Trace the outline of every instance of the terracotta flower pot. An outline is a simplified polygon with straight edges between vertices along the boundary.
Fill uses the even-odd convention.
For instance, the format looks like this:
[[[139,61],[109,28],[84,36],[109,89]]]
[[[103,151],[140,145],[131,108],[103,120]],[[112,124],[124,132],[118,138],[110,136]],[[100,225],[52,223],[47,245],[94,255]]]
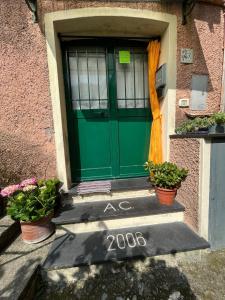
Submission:
[[[177,191],[177,189],[168,189],[157,187],[155,187],[156,195],[160,203],[160,204],[165,205],[173,205]]]
[[[53,212],[47,216],[40,219],[36,221],[30,222],[25,222],[21,221],[20,224],[21,224],[22,238],[24,242],[29,244],[38,243],[48,238],[54,231],[54,225],[51,221],[51,220],[53,216]]]

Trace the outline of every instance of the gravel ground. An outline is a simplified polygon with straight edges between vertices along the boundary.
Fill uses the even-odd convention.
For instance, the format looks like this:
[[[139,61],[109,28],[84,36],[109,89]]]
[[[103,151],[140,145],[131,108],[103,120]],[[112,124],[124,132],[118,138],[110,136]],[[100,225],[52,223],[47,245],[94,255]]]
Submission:
[[[205,252],[194,252],[187,257],[160,256],[143,260],[134,260],[121,263],[109,263],[101,265],[87,267],[67,269],[55,271],[43,272],[38,285],[36,295],[36,300],[60,299],[67,300],[71,299],[88,300],[138,300],[142,299],[161,300],[182,300],[186,299],[225,300],[225,251]]]

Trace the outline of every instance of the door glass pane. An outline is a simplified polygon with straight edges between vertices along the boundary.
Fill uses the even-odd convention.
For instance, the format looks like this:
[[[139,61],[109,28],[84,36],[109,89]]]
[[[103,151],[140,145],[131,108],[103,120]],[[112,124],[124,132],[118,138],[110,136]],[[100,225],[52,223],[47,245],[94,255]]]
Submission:
[[[93,109],[107,109],[108,103],[107,77],[106,62],[106,54],[104,48],[75,48],[71,49],[70,48],[69,57],[70,79],[71,83],[71,89],[72,97],[73,109],[77,110],[82,109],[82,110]]]
[[[116,67],[117,89],[117,96],[118,108],[144,108],[149,106],[149,95],[148,84],[147,55],[146,50],[141,48],[136,48],[126,49],[116,49]],[[129,64],[123,64],[119,63],[119,50],[129,50],[131,57]]]

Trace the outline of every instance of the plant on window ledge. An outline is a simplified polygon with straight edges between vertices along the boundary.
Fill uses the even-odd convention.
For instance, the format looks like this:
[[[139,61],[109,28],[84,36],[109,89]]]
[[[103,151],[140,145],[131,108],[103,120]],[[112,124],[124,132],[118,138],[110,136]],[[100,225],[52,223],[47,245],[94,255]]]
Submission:
[[[210,127],[214,125],[215,123],[215,119],[212,117],[204,117],[202,118],[198,117],[192,120],[188,120],[183,123],[175,129],[175,131],[177,134],[196,133],[207,133]]]
[[[213,114],[212,117],[211,117],[214,122],[213,126],[209,128],[209,133],[224,133],[225,131],[225,113],[223,112],[220,112]]]

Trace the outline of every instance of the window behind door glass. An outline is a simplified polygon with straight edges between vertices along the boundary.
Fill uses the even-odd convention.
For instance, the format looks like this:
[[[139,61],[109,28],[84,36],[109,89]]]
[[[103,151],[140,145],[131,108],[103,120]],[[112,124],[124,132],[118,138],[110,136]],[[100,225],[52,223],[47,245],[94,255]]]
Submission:
[[[140,48],[119,48],[115,50],[116,62],[116,67],[117,89],[117,98],[118,108],[125,108],[129,109],[134,108],[144,108],[149,106],[149,99],[148,76],[148,69],[147,54],[146,49]],[[123,63],[123,64],[119,62],[119,50],[126,50],[130,51],[130,63]]]
[[[106,63],[106,52],[104,48],[97,47],[87,48],[77,47],[75,48],[71,48],[69,52],[69,59],[70,75],[71,89],[73,109],[76,110],[104,109],[107,109],[108,105],[108,95]]]

